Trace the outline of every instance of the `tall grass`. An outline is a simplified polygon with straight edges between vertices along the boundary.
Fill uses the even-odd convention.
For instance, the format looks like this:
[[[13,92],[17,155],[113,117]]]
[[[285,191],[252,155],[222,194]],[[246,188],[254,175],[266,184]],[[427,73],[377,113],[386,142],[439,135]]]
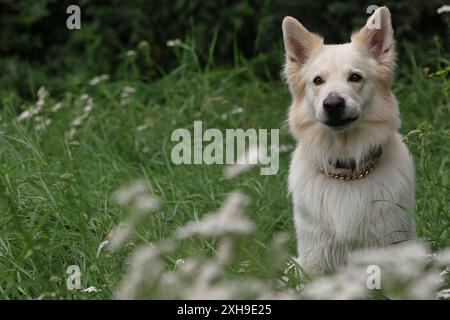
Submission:
[[[215,212],[231,192],[237,189],[249,199],[246,213],[254,225],[254,233],[232,239],[234,259],[220,265],[224,274],[220,279],[237,282],[241,279],[250,279],[256,292],[249,292],[247,297],[259,297],[262,289],[274,294],[270,297],[296,297],[308,280],[295,263],[285,258],[295,255],[295,240],[291,205],[286,186],[289,152],[280,153],[280,172],[274,176],[260,176],[256,170],[230,180],[223,178],[223,165],[174,165],[169,158],[173,144],[170,140],[171,132],[178,127],[192,130],[194,120],[201,120],[206,128],[280,128],[280,142],[288,151],[294,144],[284,125],[289,101],[286,87],[280,80],[262,81],[258,76],[263,60],[246,61],[236,50],[235,67],[219,70],[210,59],[205,68],[200,64],[194,43],[182,43],[174,48],[180,64],[173,71],[158,78],[148,76],[160,72],[148,58],[144,44],[135,50],[125,53],[119,77],[84,76],[89,71],[79,70],[63,79],[47,81],[34,79],[32,69],[26,82],[34,99],[24,99],[16,92],[1,92],[0,155],[0,298],[110,299],[114,297],[121,285],[129,267],[139,274],[139,263],[157,261],[163,273],[179,270],[180,261],[215,261],[227,244],[220,238],[191,237],[175,242],[175,247],[157,249],[164,239],[172,239],[177,230],[191,221],[202,221],[206,212]],[[419,234],[435,252],[450,245],[449,171],[450,153],[450,106],[448,94],[449,81],[447,76],[426,76],[422,66],[415,63],[411,49],[411,56],[403,58],[394,90],[399,100],[403,123],[402,132],[415,160],[417,179],[417,208],[416,217]],[[142,179],[150,189],[151,196],[161,200],[159,209],[138,221],[131,237],[119,250],[98,250],[113,230],[136,210],[112,201],[113,192],[134,179]],[[98,292],[71,291],[66,288],[66,268],[71,265],[80,266],[82,288],[95,287]],[[278,266],[268,263],[277,251],[272,248],[281,242],[287,253]],[[185,297],[162,291],[153,286],[151,292],[144,291],[144,297]],[[448,63],[448,56],[440,56],[439,60]],[[192,285],[197,284],[195,276],[188,281]],[[17,118],[27,110],[26,119]],[[151,260],[153,252],[161,260]],[[140,270],[145,277],[148,269]]]

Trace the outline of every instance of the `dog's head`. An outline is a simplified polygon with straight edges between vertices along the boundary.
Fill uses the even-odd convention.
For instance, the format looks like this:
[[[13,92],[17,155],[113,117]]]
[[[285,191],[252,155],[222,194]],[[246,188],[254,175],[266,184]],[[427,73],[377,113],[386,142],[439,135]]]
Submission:
[[[290,117],[290,126],[295,136],[301,135],[302,128],[314,126],[318,129],[338,134],[368,123],[385,123],[392,127],[396,125],[396,112],[390,88],[395,66],[395,52],[390,13],[386,7],[381,7],[376,10],[363,28],[352,35],[350,43],[335,45],[325,45],[321,37],[308,31],[302,24],[292,17],[285,17],[282,26],[286,55],[285,74],[293,100]]]

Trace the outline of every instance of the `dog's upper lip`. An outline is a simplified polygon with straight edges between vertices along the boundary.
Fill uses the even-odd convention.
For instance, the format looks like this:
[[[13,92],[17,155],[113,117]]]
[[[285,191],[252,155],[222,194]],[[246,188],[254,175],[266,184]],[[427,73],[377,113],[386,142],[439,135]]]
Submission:
[[[336,120],[329,120],[325,122],[326,125],[332,127],[340,127],[348,124],[358,119],[358,117],[350,117],[352,118],[348,118]]]

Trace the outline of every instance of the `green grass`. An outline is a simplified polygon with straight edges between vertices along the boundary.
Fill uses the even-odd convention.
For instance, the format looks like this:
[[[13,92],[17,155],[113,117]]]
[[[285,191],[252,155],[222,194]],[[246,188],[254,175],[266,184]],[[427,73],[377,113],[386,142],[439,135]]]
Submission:
[[[63,299],[111,298],[123,274],[127,257],[138,243],[157,241],[171,235],[176,228],[218,207],[230,191],[238,189],[249,195],[252,202],[248,212],[257,227],[256,233],[241,243],[243,260],[249,260],[248,273],[267,278],[270,272],[264,264],[272,235],[278,231],[286,231],[292,236],[289,245],[291,255],[295,255],[295,240],[291,209],[286,182],[290,153],[281,153],[279,174],[272,176],[260,176],[258,169],[230,181],[222,178],[223,165],[174,165],[170,159],[170,152],[175,143],[170,141],[172,130],[183,127],[192,130],[194,120],[202,120],[204,128],[280,128],[280,144],[294,145],[284,124],[290,99],[286,87],[280,80],[264,81],[254,75],[260,63],[241,62],[231,69],[201,68],[194,60],[181,56],[179,68],[155,81],[147,81],[132,60],[123,64],[119,76],[94,86],[89,85],[88,79],[72,76],[59,80],[51,79],[54,86],[33,82],[32,76],[24,81],[33,95],[42,84],[51,92],[40,115],[53,120],[46,130],[37,131],[34,120],[16,121],[21,106],[34,104],[35,100],[20,98],[16,92],[1,91],[0,180],[0,297],[10,299],[33,299],[47,293]],[[427,239],[434,250],[450,245],[450,130],[450,104],[448,94],[448,78],[424,77],[421,66],[416,66],[412,59],[401,65],[394,90],[399,100],[402,117],[402,131],[404,135],[416,130],[405,139],[416,162],[417,185],[417,222],[419,235]],[[144,177],[152,187],[153,192],[163,200],[161,209],[147,218],[137,231],[135,239],[117,254],[103,252],[97,259],[95,251],[108,234],[126,215],[127,211],[111,201],[112,192],[125,183]],[[82,269],[82,287],[94,286],[102,290],[97,293],[70,292],[66,288],[66,267],[77,264]],[[73,119],[82,113],[85,103],[79,98],[85,92],[93,98],[93,110],[71,142],[63,138]],[[177,256],[212,254],[215,241],[194,240],[184,241]],[[127,106],[120,105],[121,90],[124,86],[134,86],[136,90]],[[60,100],[63,106],[59,112],[53,114],[49,109]],[[237,116],[230,113],[235,107],[242,107],[245,111]],[[145,122],[148,127],[141,132],[136,129]]]

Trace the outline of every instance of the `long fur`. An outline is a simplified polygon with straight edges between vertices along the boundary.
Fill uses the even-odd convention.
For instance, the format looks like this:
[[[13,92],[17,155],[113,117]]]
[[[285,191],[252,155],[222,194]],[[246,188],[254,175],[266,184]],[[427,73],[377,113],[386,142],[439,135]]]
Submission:
[[[398,104],[390,89],[395,66],[395,50],[389,10],[383,7],[374,13],[381,15],[381,30],[371,30],[366,26],[352,36],[352,42],[344,45],[324,45],[320,37],[309,32],[294,18],[284,18],[283,31],[285,36],[286,62],[284,72],[292,98],[288,119],[291,132],[298,142],[291,161],[289,180],[289,189],[293,199],[294,217],[298,242],[298,257],[300,265],[310,274],[319,274],[334,270],[345,264],[351,251],[356,248],[383,247],[415,237],[415,224],[411,215],[415,207],[414,186],[414,169],[412,159],[398,132],[400,124]],[[365,73],[364,87],[348,88],[344,78],[329,84],[335,90],[340,90],[355,102],[355,112],[360,112],[359,119],[342,133],[333,131],[318,120],[320,113],[320,92],[310,84],[311,77],[319,66],[334,69],[337,75],[341,66],[357,60],[365,62],[359,65]],[[354,181],[339,181],[326,176],[318,170],[319,164],[330,169],[330,159],[353,159],[359,163],[374,147],[382,145],[382,155],[375,170],[365,178]]]

